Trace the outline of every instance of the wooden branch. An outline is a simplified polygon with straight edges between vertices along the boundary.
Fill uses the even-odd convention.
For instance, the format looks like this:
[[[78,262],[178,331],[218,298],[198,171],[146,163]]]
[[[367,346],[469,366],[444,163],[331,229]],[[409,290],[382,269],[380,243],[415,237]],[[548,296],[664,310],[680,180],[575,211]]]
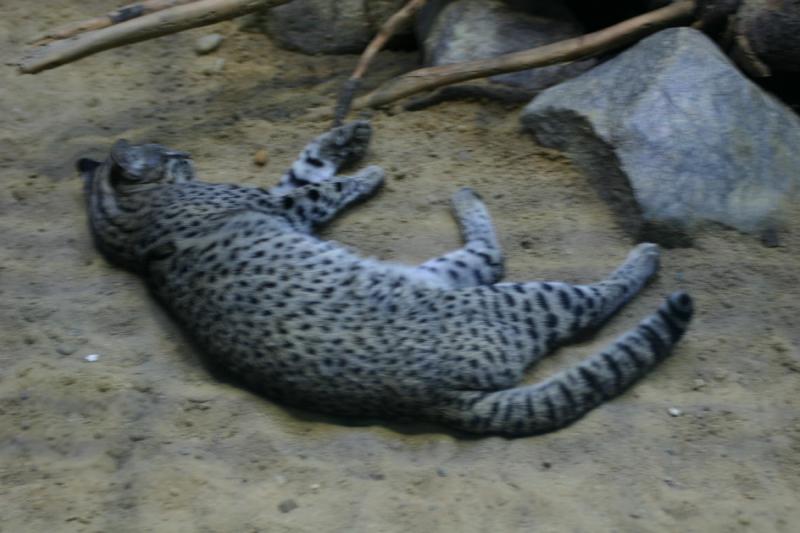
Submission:
[[[339,95],[335,108],[334,127],[340,126],[350,109],[353,99],[361,84],[361,80],[373,58],[377,54],[396,31],[414,15],[428,0],[410,0],[398,11],[391,16],[381,27],[376,35],[363,52],[355,69],[351,76],[345,83]]]
[[[381,27],[379,31],[367,47],[360,58],[356,68],[351,77],[354,78],[362,78],[375,54],[377,54],[396,31],[414,15],[417,11],[423,7],[427,0],[410,0],[405,6],[392,15]]]
[[[55,40],[65,39],[78,34],[111,26],[151,13],[179,5],[190,3],[197,0],[143,0],[143,1],[121,7],[104,15],[85,20],[64,25],[34,39],[28,44],[41,45]]]
[[[20,72],[32,74],[56,67],[104,50],[198,27],[237,17],[257,10],[285,3],[290,0],[198,0],[188,4],[167,9],[146,15],[112,26],[76,36],[66,40],[55,41],[35,49],[18,63]]]
[[[696,3],[692,0],[682,0],[664,7],[627,20],[599,31],[532,49],[486,59],[419,69],[390,80],[374,91],[354,101],[353,109],[381,106],[419,92],[463,81],[587,58],[633,42],[664,28],[690,21],[694,13]]]
[[[747,35],[743,33],[735,34],[732,46],[729,51],[729,56],[745,73],[754,78],[761,78],[770,77],[772,73],[771,69],[760,59],[753,49],[751,42]]]

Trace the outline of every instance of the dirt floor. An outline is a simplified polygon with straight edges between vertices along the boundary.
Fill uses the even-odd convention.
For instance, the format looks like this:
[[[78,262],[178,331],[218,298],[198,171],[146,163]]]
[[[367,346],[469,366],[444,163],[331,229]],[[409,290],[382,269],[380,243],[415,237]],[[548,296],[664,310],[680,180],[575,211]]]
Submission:
[[[708,230],[692,248],[665,251],[660,277],[591,341],[565,348],[530,373],[535,380],[600,348],[656,306],[664,294],[682,287],[695,295],[698,318],[672,358],[633,389],[564,430],[530,439],[468,438],[431,426],[408,424],[357,424],[291,411],[211,377],[181,334],[133,275],[109,266],[95,251],[87,233],[80,182],[72,166],[78,155],[102,156],[115,138],[156,141],[191,152],[205,180],[272,184],[306,141],[327,127],[304,117],[310,107],[330,102],[356,58],[309,57],[277,50],[263,36],[239,32],[233,22],[107,52],[37,76],[18,76],[12,66],[3,66],[0,84],[0,233],[0,531],[211,532],[602,531],[793,532],[800,521],[800,288],[800,216],[794,215],[777,248],[766,248],[756,239],[721,229]],[[390,177],[384,191],[330,228],[328,235],[381,258],[418,262],[458,245],[458,232],[448,210],[448,197],[459,185],[473,186],[487,199],[507,254],[509,279],[594,280],[613,269],[633,245],[587,182],[560,153],[539,147],[518,125],[518,109],[487,103],[453,101],[419,112],[379,112],[372,119],[377,133],[367,163],[384,165]],[[4,0],[0,28],[3,64],[16,58],[26,39],[48,27],[107,11],[113,2],[71,0],[40,11],[30,1]],[[384,79],[413,65],[414,53],[381,54],[372,78]],[[207,57],[194,54],[194,39],[214,30],[228,36],[220,49]],[[253,165],[253,154],[264,146],[270,154],[266,169]]]

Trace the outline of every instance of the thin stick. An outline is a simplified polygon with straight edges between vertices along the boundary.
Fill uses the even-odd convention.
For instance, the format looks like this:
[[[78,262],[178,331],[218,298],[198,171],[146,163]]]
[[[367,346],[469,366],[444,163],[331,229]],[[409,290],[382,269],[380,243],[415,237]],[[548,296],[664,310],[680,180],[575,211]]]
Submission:
[[[143,0],[139,2],[121,7],[104,15],[62,26],[32,40],[29,44],[40,45],[56,40],[68,38],[78,34],[111,26],[154,12],[180,5],[190,3],[197,0]]]
[[[32,50],[30,54],[19,62],[19,72],[32,74],[56,67],[104,50],[198,27],[237,17],[260,9],[285,3],[290,0],[198,0],[188,4],[167,9],[139,17],[123,23],[76,36],[66,40],[55,41]]]
[[[667,6],[627,20],[599,31],[528,50],[499,56],[487,59],[419,69],[390,80],[374,91],[354,101],[353,109],[380,106],[422,91],[473,79],[587,58],[635,41],[666,27],[680,24],[693,18],[696,3],[692,0],[682,0]]]
[[[348,113],[354,97],[361,84],[361,80],[373,58],[377,54],[396,31],[405,23],[425,4],[428,0],[410,0],[398,11],[391,16],[381,27],[379,31],[363,52],[355,69],[351,76],[345,83],[339,95],[335,109],[334,127],[339,126]]]

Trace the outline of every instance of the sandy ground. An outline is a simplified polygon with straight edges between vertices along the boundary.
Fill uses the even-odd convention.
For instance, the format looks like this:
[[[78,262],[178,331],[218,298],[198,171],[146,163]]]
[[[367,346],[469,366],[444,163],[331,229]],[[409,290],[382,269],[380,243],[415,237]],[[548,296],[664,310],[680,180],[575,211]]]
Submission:
[[[78,155],[101,156],[116,137],[157,141],[192,152],[205,180],[271,184],[306,141],[326,127],[303,118],[306,108],[330,101],[355,58],[307,57],[274,49],[262,36],[241,33],[230,23],[104,53],[44,74],[23,77],[3,66],[0,84],[0,233],[0,531],[186,532],[617,531],[795,531],[800,518],[800,318],[800,216],[794,216],[779,248],[766,248],[750,237],[719,229],[708,231],[692,248],[666,251],[661,276],[593,340],[564,349],[530,373],[535,380],[596,350],[655,307],[664,294],[682,287],[696,296],[697,320],[674,356],[636,387],[565,430],[529,439],[467,438],[435,427],[409,424],[355,424],[288,410],[210,377],[183,337],[132,275],[109,266],[94,251],[86,229],[80,182],[72,168]],[[377,198],[347,214],[326,233],[381,258],[418,262],[459,244],[446,203],[456,186],[471,185],[486,197],[508,255],[509,279],[594,280],[614,268],[632,244],[582,176],[559,153],[541,148],[519,129],[516,109],[475,102],[444,104],[418,113],[377,113],[373,118],[376,135],[368,163],[384,165],[391,178]],[[30,1],[4,0],[0,29],[3,63],[15,58],[27,37],[61,22],[104,12],[112,2],[64,2],[34,16]],[[414,64],[413,53],[382,54],[373,77],[385,78]],[[197,58],[193,40],[213,30],[229,36],[219,52]],[[265,145],[271,157],[265,170],[252,164],[253,153]],[[202,73],[219,58],[227,60],[221,74]],[[97,363],[85,362],[86,354],[100,354]]]

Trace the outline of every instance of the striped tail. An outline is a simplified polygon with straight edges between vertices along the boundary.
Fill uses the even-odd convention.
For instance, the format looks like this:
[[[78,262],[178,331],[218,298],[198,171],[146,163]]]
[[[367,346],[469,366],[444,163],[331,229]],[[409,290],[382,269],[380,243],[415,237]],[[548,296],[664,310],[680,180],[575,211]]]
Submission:
[[[451,401],[437,409],[435,417],[449,425],[474,433],[520,436],[552,431],[570,424],[601,403],[620,394],[670,354],[671,349],[684,333],[693,314],[692,300],[687,293],[679,292],[671,295],[654,314],[643,320],[637,327],[620,337],[612,345],[572,367],[536,384],[494,392],[460,391],[449,397]]]

